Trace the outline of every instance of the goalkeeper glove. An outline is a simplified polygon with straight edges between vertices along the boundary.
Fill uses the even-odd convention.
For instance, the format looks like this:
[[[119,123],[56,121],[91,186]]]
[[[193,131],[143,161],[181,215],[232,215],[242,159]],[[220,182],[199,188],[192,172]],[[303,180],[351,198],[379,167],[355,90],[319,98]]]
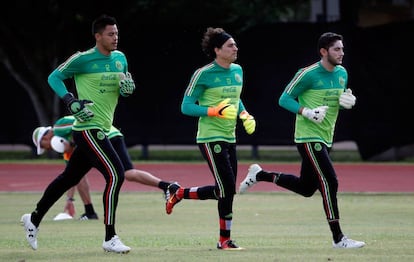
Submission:
[[[94,115],[94,114],[91,110],[86,107],[86,105],[92,105],[93,103],[92,101],[88,100],[80,100],[76,99],[72,93],[66,93],[62,98],[71,114],[80,122],[83,122],[90,121]]]
[[[251,134],[255,131],[256,126],[256,122],[253,116],[248,113],[248,112],[244,110],[239,114],[239,118],[243,121],[243,125],[246,131],[246,133],[250,135]]]
[[[340,95],[339,100],[339,105],[346,109],[350,109],[355,105],[356,101],[356,97],[352,94],[352,90],[348,88]]]
[[[133,78],[132,80],[132,76],[128,71],[125,76],[122,72],[121,75],[121,79],[119,83],[120,89],[120,93],[123,97],[127,97],[133,93],[135,89],[135,84]]]
[[[208,108],[207,115],[210,116],[228,119],[236,119],[237,113],[236,107],[228,102],[230,102],[230,98],[227,98],[214,107],[210,107]]]
[[[326,112],[329,107],[327,106],[320,106],[318,107],[313,109],[305,108],[304,107],[301,114],[305,117],[316,123],[321,123],[325,117],[326,116]]]

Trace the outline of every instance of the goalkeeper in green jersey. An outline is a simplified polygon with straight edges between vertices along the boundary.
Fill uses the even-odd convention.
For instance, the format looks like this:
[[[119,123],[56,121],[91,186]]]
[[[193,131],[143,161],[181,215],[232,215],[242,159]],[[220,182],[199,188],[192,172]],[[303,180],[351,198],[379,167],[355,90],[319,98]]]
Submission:
[[[85,51],[75,53],[51,72],[48,78],[48,83],[53,90],[63,101],[72,115],[76,118],[72,130],[73,138],[76,146],[63,172],[52,181],[47,187],[32,213],[25,214],[20,218],[26,233],[26,239],[34,251],[38,248],[37,237],[39,226],[44,216],[57,200],[70,188],[76,185],[90,169],[95,168],[102,174],[106,182],[102,198],[104,214],[103,221],[105,231],[102,247],[106,252],[127,253],[132,249],[122,242],[116,232],[115,224],[119,193],[125,178],[125,169],[118,154],[107,135],[111,128],[119,96],[126,97],[133,93],[135,86],[134,82],[128,71],[128,64],[125,54],[118,50],[118,28],[116,19],[103,14],[92,22],[92,34],[95,40],[95,46]],[[64,81],[69,79],[74,79],[76,90],[76,96],[68,91]]]
[[[198,129],[196,141],[203,156],[207,162],[216,184],[198,187],[180,188],[172,195],[166,204],[166,213],[171,215],[174,205],[184,199],[194,199],[201,200],[212,199],[218,201],[219,228],[219,236],[217,248],[221,250],[242,250],[231,238],[231,232],[233,213],[233,201],[236,190],[237,167],[236,148],[236,130],[237,116],[240,118],[247,133],[252,134],[255,130],[256,123],[254,117],[248,113],[240,97],[243,85],[243,74],[242,67],[234,62],[237,58],[238,48],[233,37],[220,28],[209,27],[205,33],[202,42],[202,49],[213,61],[195,71],[184,94],[181,106],[182,114],[198,118]]]
[[[356,99],[347,85],[348,78],[346,69],[341,65],[344,54],[343,36],[335,33],[327,32],[320,36],[317,47],[321,58],[320,60],[304,68],[299,69],[279,98],[279,105],[296,115],[294,139],[299,153],[302,158],[300,176],[278,172],[265,171],[257,164],[251,165],[245,179],[240,184],[238,192],[242,193],[259,181],[270,182],[306,197],[311,197],[318,189],[322,197],[323,208],[333,237],[333,248],[359,248],[365,246],[364,242],[350,239],[342,233],[339,221],[339,213],[337,197],[338,181],[329,153],[333,143],[334,129],[340,109],[350,109],[354,106]]]

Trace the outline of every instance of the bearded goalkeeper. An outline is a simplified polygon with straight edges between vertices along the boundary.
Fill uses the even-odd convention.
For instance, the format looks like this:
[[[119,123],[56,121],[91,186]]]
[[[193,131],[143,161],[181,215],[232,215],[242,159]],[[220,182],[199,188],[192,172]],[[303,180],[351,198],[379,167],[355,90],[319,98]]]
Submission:
[[[337,198],[338,180],[329,153],[333,143],[334,130],[338,114],[341,109],[350,109],[355,105],[356,99],[347,85],[348,76],[345,68],[341,65],[344,54],[343,36],[335,33],[328,32],[321,35],[318,42],[318,48],[321,60],[307,67],[300,69],[286,87],[279,100],[279,105],[285,109],[296,115],[295,131],[294,138],[297,148],[302,159],[300,176],[277,172],[264,171],[258,164],[251,165],[247,175],[240,185],[238,192],[242,193],[259,181],[270,182],[306,197],[311,197],[318,189],[322,197],[323,208],[332,235],[334,248],[359,248],[365,246],[364,242],[351,239],[344,235],[339,222],[339,211]]]

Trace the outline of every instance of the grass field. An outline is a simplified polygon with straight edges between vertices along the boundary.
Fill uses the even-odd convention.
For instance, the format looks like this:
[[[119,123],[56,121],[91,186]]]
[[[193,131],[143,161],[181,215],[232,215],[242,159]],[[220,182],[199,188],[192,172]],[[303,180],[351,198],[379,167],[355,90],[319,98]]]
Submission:
[[[414,215],[413,194],[399,194],[339,193],[339,201],[343,231],[350,237],[368,243],[363,249],[341,250],[332,248],[330,232],[322,210],[321,197],[317,194],[311,198],[305,198],[289,193],[249,193],[235,196],[232,238],[246,250],[228,253],[215,248],[218,237],[217,201],[204,201],[184,200],[175,207],[173,214],[165,215],[164,202],[161,193],[149,192],[125,192],[120,195],[117,220],[117,232],[125,244],[131,246],[132,250],[129,254],[123,255],[104,252],[101,247],[104,234],[104,226],[102,222],[101,193],[91,193],[97,211],[101,216],[100,221],[52,221],[52,217],[63,210],[63,198],[56,203],[47,214],[40,226],[38,238],[39,249],[33,252],[26,242],[24,231],[19,221],[22,214],[32,211],[41,193],[2,193],[0,197],[2,210],[0,218],[0,261],[7,261],[144,261],[235,261],[239,262],[246,261],[380,261],[414,261]],[[79,216],[83,209],[80,201],[76,201],[76,206]]]

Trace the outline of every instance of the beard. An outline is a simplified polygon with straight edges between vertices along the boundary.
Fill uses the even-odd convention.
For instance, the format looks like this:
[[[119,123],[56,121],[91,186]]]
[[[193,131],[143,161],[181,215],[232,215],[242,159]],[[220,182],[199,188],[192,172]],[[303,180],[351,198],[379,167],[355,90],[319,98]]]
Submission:
[[[342,61],[335,59],[330,55],[328,55],[327,60],[331,65],[336,66],[342,64]]]

